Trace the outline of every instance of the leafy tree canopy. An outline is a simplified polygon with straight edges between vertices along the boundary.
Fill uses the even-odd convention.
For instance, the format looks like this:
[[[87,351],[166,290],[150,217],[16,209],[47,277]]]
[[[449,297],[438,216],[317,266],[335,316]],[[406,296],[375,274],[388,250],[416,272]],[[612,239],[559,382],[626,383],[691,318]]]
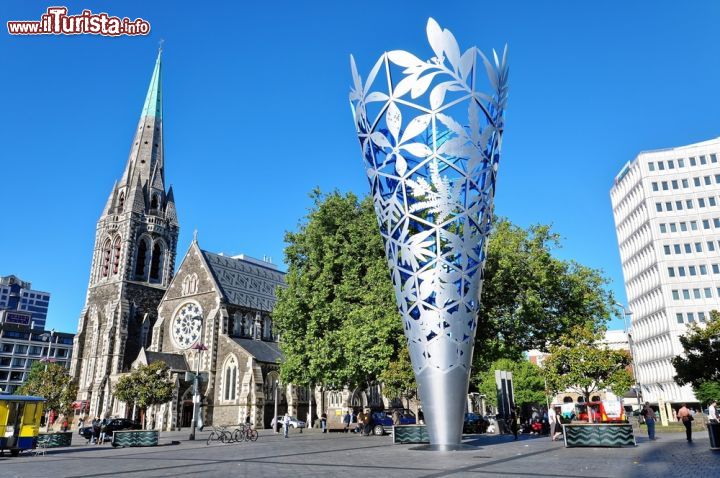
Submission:
[[[720,381],[706,381],[696,387],[694,387],[694,391],[697,399],[704,404],[708,404],[715,400],[720,400]]]
[[[684,350],[683,354],[672,359],[672,363],[676,370],[675,381],[680,385],[691,384],[695,391],[708,392],[714,388],[714,384],[720,383],[720,313],[711,310],[709,322],[703,327],[697,324],[691,324],[686,334],[680,337],[680,342]],[[713,398],[720,399],[717,395]],[[704,386],[705,382],[710,384]]]
[[[169,401],[173,398],[173,391],[174,385],[169,376],[169,368],[163,361],[158,361],[147,365],[141,366],[122,376],[120,378],[115,386],[115,394],[118,399],[129,404],[135,404],[143,411],[152,405],[157,405],[165,403]]]
[[[552,392],[556,393],[569,389],[573,390],[582,395],[588,402],[592,393],[604,389],[609,389],[619,396],[624,395],[629,389],[633,382],[632,376],[627,369],[630,363],[630,357],[628,353],[622,350],[612,350],[603,345],[598,345],[598,341],[602,339],[602,330],[595,332],[590,324],[584,327],[575,326],[565,335],[560,337],[559,344],[551,347],[549,356],[544,360],[543,369],[548,388]]]
[[[481,373],[496,359],[503,357],[520,361],[524,352],[534,349],[546,351],[549,346],[557,343],[564,332],[575,326],[591,324],[596,330],[605,324],[613,311],[613,295],[604,288],[608,282],[600,272],[572,261],[558,259],[553,254],[560,245],[560,237],[547,225],[536,225],[524,230],[504,218],[498,218],[494,223],[489,237],[474,358],[474,369]]]
[[[273,312],[274,324],[280,335],[280,343],[285,359],[281,367],[283,381],[306,384],[314,383],[337,389],[345,385],[355,386],[373,383],[397,355],[403,341],[402,332],[381,239],[370,198],[359,201],[351,192],[345,195],[335,192],[325,195],[316,190],[311,195],[314,205],[296,232],[286,232],[285,262],[288,266],[286,289],[278,291],[278,300]]]
[[[59,414],[63,414],[68,415],[72,413],[72,404],[77,394],[77,385],[70,376],[66,368],[54,363],[47,363],[35,362],[32,366],[27,379],[23,385],[17,390],[17,394],[39,396],[46,398],[45,409],[54,411]]]
[[[404,345],[400,350],[397,356],[396,360],[391,361],[388,367],[380,374],[379,379],[383,385],[383,393],[390,398],[401,398],[409,401],[417,396],[417,386],[414,373],[411,362],[407,345]]]
[[[504,358],[494,361],[489,369],[479,374],[479,391],[484,394],[488,403],[493,405],[497,405],[497,400],[495,374],[496,370],[512,371],[513,384],[515,403],[520,406],[535,404],[544,404],[546,400],[545,395],[545,384],[542,369],[536,365],[524,359],[514,360]]]

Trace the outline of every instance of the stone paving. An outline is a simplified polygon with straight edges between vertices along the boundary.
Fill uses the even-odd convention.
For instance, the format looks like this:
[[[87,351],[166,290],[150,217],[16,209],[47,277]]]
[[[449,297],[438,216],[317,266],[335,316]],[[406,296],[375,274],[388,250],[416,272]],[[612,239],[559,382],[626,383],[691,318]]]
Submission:
[[[711,452],[707,433],[695,433],[693,444],[688,444],[682,434],[670,433],[660,435],[657,441],[651,442],[639,436],[637,448],[564,448],[563,442],[553,442],[547,437],[538,438],[523,436],[516,442],[509,436],[468,436],[464,443],[474,446],[468,450],[453,452],[438,452],[414,450],[418,445],[393,445],[389,437],[363,437],[352,434],[322,434],[313,430],[301,434],[292,429],[290,438],[284,439],[268,430],[261,431],[258,442],[226,445],[220,444],[205,445],[208,430],[198,434],[198,441],[187,442],[188,431],[163,433],[158,447],[114,449],[109,445],[88,447],[77,435],[73,447],[48,450],[45,456],[0,457],[0,477],[64,477],[68,478],[117,476],[128,477],[241,476],[264,477],[324,477],[349,476],[402,478],[407,477],[431,478],[436,477],[594,477],[687,477],[698,478],[720,477],[720,452]]]

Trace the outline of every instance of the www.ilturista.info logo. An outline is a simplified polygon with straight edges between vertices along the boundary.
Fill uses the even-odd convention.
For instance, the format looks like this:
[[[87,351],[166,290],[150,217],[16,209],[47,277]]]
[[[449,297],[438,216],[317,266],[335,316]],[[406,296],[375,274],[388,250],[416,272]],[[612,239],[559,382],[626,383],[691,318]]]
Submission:
[[[104,12],[95,14],[85,8],[80,15],[68,15],[67,7],[56,6],[47,8],[47,12],[41,16],[40,21],[7,21],[8,34],[15,35],[45,35],[50,34],[61,35],[91,34],[108,36],[137,35],[147,35],[150,31],[150,23],[142,18],[133,19],[110,16]]]

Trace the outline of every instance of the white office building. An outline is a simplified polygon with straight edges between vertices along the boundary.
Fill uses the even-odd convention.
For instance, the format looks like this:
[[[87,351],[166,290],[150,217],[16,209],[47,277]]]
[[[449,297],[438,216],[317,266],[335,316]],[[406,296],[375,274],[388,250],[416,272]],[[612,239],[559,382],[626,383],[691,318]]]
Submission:
[[[675,372],[670,360],[683,352],[678,338],[686,331],[689,323],[705,323],[711,310],[720,309],[720,150],[720,138],[681,147],[643,152],[621,169],[610,192],[629,309],[632,313],[630,338],[635,362],[634,366],[644,399],[651,402],[696,402],[690,386],[679,387],[673,380]]]

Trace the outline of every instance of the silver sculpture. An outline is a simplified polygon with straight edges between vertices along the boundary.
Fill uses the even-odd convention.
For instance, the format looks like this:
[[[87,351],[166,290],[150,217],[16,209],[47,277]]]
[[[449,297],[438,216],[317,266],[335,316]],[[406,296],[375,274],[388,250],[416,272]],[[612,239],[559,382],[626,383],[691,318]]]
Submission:
[[[483,275],[485,241],[489,232],[508,88],[507,46],[500,60],[493,50],[493,63],[474,46],[462,54],[452,33],[430,18],[427,25],[427,36],[435,56],[426,62],[406,51],[396,50],[382,54],[363,83],[351,56],[354,85],[350,95],[357,132],[395,290],[397,305],[401,313],[431,444],[450,449],[460,444]]]

